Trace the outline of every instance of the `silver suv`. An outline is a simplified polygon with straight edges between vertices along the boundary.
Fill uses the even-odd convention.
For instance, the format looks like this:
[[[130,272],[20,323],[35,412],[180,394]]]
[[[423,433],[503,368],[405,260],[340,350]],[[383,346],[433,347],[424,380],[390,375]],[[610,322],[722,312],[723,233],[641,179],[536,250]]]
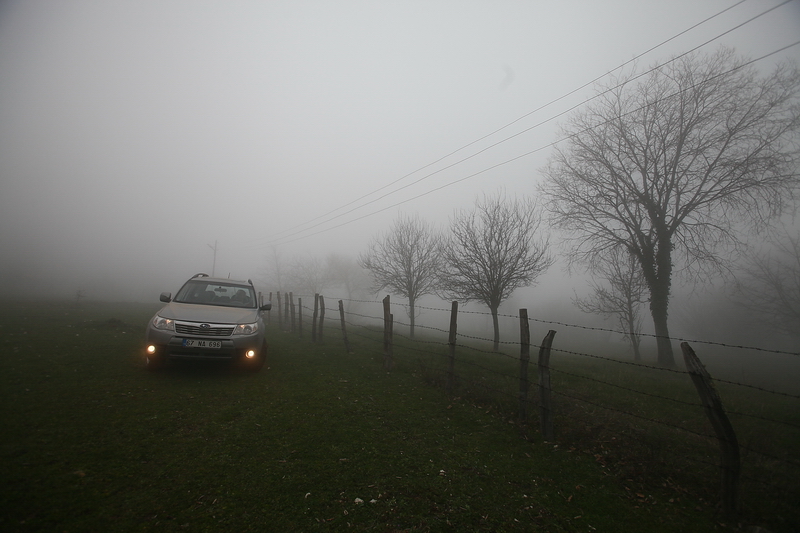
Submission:
[[[146,331],[146,367],[151,370],[157,369],[170,359],[227,360],[240,363],[254,371],[260,370],[265,361],[267,349],[263,312],[271,310],[271,302],[259,305],[258,296],[251,281],[239,281],[211,277],[201,273],[194,276],[183,285],[173,299],[168,292],[161,293],[160,300],[167,303],[151,320]]]

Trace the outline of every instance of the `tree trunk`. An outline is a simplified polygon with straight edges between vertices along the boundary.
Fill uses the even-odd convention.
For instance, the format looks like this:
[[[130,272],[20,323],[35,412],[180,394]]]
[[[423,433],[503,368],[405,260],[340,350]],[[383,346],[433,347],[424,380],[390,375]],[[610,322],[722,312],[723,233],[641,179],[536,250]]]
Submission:
[[[657,238],[657,247],[653,257],[643,253],[639,258],[650,292],[650,310],[653,321],[657,344],[658,364],[663,367],[668,368],[676,367],[668,327],[668,307],[670,294],[672,266],[671,253],[672,245],[668,232],[662,229]],[[659,216],[653,216],[657,220]]]
[[[650,308],[653,321],[657,344],[658,362],[659,365],[667,368],[671,368],[675,366],[674,356],[671,341],[669,337],[669,332],[667,319],[668,315],[669,287],[663,288],[664,283],[660,281],[659,286],[651,288],[651,295]]]
[[[499,351],[499,343],[500,337],[499,332],[498,309],[499,306],[490,306],[491,316],[492,314],[493,328],[494,333],[493,340],[493,351]]]

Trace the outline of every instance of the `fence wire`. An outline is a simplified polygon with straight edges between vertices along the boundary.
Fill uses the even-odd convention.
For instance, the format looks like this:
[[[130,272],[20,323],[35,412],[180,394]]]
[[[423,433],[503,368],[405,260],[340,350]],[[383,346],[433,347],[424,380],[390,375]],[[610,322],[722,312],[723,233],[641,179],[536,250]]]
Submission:
[[[394,359],[425,369],[431,379],[446,375],[445,362],[449,349],[456,348],[458,371],[456,377],[459,395],[481,396],[483,401],[492,403],[507,414],[513,412],[515,402],[520,402],[519,373],[520,356],[507,353],[509,347],[521,345],[519,341],[502,341],[498,351],[482,347],[493,345],[493,339],[458,332],[454,346],[435,337],[450,335],[448,330],[425,324],[414,324],[414,336],[399,333],[398,329],[411,329],[411,324],[394,320],[392,338]],[[558,348],[554,346],[548,370],[561,379],[553,384],[550,392],[564,400],[557,414],[577,426],[597,421],[576,415],[573,406],[581,405],[603,410],[616,418],[623,417],[629,420],[629,428],[635,428],[637,423],[644,423],[713,443],[716,437],[693,427],[639,413],[586,394],[613,395],[613,390],[622,393],[630,404],[658,402],[691,412],[697,425],[708,427],[701,414],[703,406],[700,402],[671,397],[594,376],[589,376],[561,366],[559,356],[568,356],[602,365],[620,365],[636,372],[669,376],[689,382],[686,370],[656,366],[585,352]],[[375,305],[379,310],[379,316],[350,311],[346,312],[344,322],[349,336],[373,353],[382,353],[384,329],[383,301],[340,299],[344,302]],[[771,475],[784,481],[779,483],[769,481],[766,474],[759,476],[743,472],[742,479],[768,486],[776,490],[796,489],[789,477],[798,473],[800,463],[792,457],[790,451],[775,453],[751,443],[740,445],[743,457],[756,456],[780,465]],[[800,423],[794,420],[782,420],[766,415],[734,409],[726,412],[736,417],[780,427],[789,432],[800,430]],[[711,341],[671,338],[676,341],[754,351],[779,355],[800,355],[799,353]],[[714,378],[714,382],[781,397],[788,401],[800,399],[800,395],[770,389],[752,384]],[[340,328],[339,309],[325,306],[325,342],[332,342]],[[626,335],[619,330],[529,318],[531,322],[597,332]],[[603,429],[623,441],[631,439],[634,432],[617,429],[625,424],[605,424]],[[303,323],[312,327],[310,318],[314,309],[305,304],[314,297],[302,296],[304,304],[296,312],[303,315]],[[685,460],[719,469],[721,464],[687,453]],[[595,388],[587,393],[585,386],[578,392],[566,384],[569,380],[579,383],[589,383]],[[451,314],[451,309],[416,306],[416,309]],[[484,312],[459,310],[458,314],[492,316]],[[531,393],[525,401],[531,407],[536,407],[536,395]],[[778,446],[760,434],[760,442]],[[538,392],[538,384],[529,381],[531,391]],[[520,320],[517,315],[499,315],[499,317]],[[529,343],[530,351],[541,349],[540,345]],[[530,366],[536,371],[535,356],[531,356]],[[392,302],[392,306],[409,307]],[[796,407],[787,412],[797,412]]]

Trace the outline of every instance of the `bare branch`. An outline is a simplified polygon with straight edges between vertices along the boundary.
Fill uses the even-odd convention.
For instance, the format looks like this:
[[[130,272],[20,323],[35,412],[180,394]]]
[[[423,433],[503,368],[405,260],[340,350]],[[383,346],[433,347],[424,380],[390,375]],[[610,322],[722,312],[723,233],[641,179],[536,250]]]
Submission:
[[[367,252],[359,256],[360,265],[371,272],[374,282],[373,288],[376,293],[387,288],[392,293],[408,298],[409,302],[409,314],[411,321],[411,336],[414,336],[415,304],[420,297],[434,292],[441,262],[440,256],[441,238],[428,224],[416,217],[399,217],[386,235],[375,238],[369,243]]]
[[[592,267],[592,273],[595,278],[591,283],[592,295],[583,299],[577,298],[573,300],[578,308],[587,313],[598,314],[608,317],[615,317],[626,338],[630,342],[634,352],[634,359],[638,361],[641,357],[639,349],[641,328],[640,306],[646,302],[647,284],[642,275],[638,262],[635,257],[623,248],[616,248]],[[599,280],[606,281],[606,285]]]
[[[724,48],[712,55],[686,55],[626,85],[623,79],[610,81],[611,90],[601,91],[596,103],[574,114],[563,128],[569,145],[556,151],[543,171],[547,178],[542,188],[552,223],[569,234],[571,260],[595,266],[615,248],[623,247],[636,257],[650,292],[650,307],[659,343],[659,362],[671,367],[674,363],[667,324],[667,312],[674,269],[695,277],[726,270],[725,251],[741,244],[740,229],[745,221],[755,230],[765,227],[771,219],[793,203],[798,186],[798,130],[800,126],[800,74],[794,65],[780,65],[771,76],[759,77],[757,71],[730,50]]]
[[[549,253],[549,239],[540,233],[541,215],[536,203],[530,199],[516,199],[509,201],[498,195],[477,201],[473,210],[458,212],[451,221],[450,234],[443,247],[444,264],[439,277],[440,293],[444,298],[455,298],[463,301],[476,300],[485,303],[492,312],[495,332],[495,349],[499,342],[499,328],[497,320],[497,309],[516,289],[529,286],[552,265],[553,260]]]
[[[787,231],[770,240],[771,249],[760,248],[752,253],[736,286],[741,303],[751,310],[762,323],[774,330],[795,337],[800,337],[800,236]]]

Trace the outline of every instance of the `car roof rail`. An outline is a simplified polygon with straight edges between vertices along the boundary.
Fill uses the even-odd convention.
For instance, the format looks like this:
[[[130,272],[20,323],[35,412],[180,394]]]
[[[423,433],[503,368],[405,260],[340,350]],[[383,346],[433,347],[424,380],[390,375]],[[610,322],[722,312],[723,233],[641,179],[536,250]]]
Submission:
[[[204,273],[198,273],[193,276],[192,275],[192,279],[200,277],[209,277],[208,274]]]

